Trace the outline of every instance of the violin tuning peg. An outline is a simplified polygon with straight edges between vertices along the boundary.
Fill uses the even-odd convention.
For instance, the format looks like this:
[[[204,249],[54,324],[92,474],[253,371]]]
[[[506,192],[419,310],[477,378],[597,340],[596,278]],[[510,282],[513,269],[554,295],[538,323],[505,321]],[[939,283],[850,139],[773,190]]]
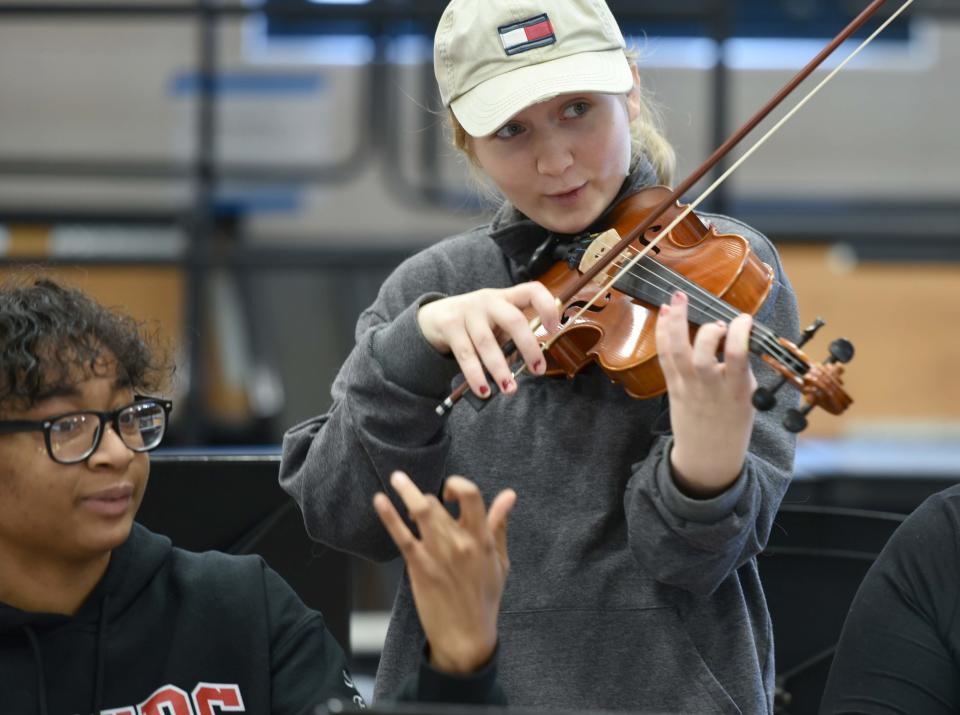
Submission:
[[[850,361],[854,355],[854,347],[850,341],[842,338],[834,340],[830,345],[829,350],[832,362],[846,363]]]
[[[760,411],[768,411],[776,405],[776,399],[773,391],[764,387],[757,387],[752,396],[751,400],[754,408]]]
[[[811,325],[804,329],[797,344],[798,347],[802,347],[807,342],[814,337],[818,330],[825,325],[825,321],[818,316]]]
[[[789,431],[793,433],[797,433],[801,432],[809,425],[805,415],[812,409],[812,406],[807,406],[800,409],[792,408],[788,410],[783,421],[783,426]]]
[[[771,389],[761,387],[757,387],[752,396],[751,400],[754,408],[760,411],[768,411],[776,405],[776,401],[775,394],[786,384],[787,380],[783,378]]]

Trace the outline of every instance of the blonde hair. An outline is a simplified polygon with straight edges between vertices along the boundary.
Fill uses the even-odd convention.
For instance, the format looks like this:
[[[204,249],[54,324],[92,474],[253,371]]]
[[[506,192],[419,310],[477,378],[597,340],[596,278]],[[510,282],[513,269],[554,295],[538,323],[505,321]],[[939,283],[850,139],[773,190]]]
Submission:
[[[659,182],[669,186],[673,183],[676,166],[676,157],[674,149],[664,136],[661,128],[662,124],[659,109],[649,94],[642,86],[637,86],[633,89],[639,93],[639,112],[630,125],[632,166],[637,157],[642,154],[649,160],[655,171]],[[475,169],[479,167],[476,156],[470,145],[470,137],[451,110],[447,110],[454,147],[466,155]],[[636,67],[639,53],[629,49],[625,54],[631,66]]]

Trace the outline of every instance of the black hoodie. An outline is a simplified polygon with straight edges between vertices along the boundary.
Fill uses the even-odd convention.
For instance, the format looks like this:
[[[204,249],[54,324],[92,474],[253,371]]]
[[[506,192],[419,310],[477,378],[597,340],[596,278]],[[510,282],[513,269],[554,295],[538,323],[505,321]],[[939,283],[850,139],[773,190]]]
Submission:
[[[84,715],[101,712],[116,715],[206,715],[223,712],[299,715],[332,697],[363,703],[350,678],[344,653],[325,627],[322,615],[306,607],[292,589],[257,556],[231,556],[216,552],[194,553],[172,547],[170,540],[135,524],[128,540],[113,552],[106,574],[74,617],[21,611],[0,602],[0,715]],[[423,665],[418,680],[407,684],[404,699],[482,701],[498,697],[493,665],[471,678],[446,677]]]

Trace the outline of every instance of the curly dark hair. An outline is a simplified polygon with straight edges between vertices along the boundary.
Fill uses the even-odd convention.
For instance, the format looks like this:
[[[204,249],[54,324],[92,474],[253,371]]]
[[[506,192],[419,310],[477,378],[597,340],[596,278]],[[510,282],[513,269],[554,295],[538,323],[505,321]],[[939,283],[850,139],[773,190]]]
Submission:
[[[13,281],[0,287],[0,409],[27,410],[56,388],[76,384],[78,367],[88,374],[96,374],[99,358],[107,354],[115,358],[117,372],[138,392],[152,392],[163,383],[169,370],[155,354],[138,322],[128,316],[102,306],[80,290],[61,285],[49,279],[41,278],[33,282]]]

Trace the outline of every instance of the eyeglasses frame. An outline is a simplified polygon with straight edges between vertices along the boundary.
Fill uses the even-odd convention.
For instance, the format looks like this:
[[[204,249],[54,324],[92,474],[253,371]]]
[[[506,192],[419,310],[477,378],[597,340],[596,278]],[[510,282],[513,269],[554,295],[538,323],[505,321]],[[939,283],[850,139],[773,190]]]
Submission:
[[[164,409],[164,435],[174,403],[170,400],[142,395],[134,395],[134,401],[112,411],[78,410],[53,416],[42,420],[31,421],[23,420],[0,421],[0,435],[42,430],[48,455],[56,463],[66,465],[77,464],[85,461],[99,449],[105,430],[105,425],[110,422],[118,436],[122,435],[118,421],[120,413],[142,402],[154,402]],[[96,415],[100,422],[96,438],[91,449],[80,458],[68,461],[59,460],[54,456],[50,433],[53,424],[60,419],[81,414],[89,414]],[[132,451],[140,453],[149,452],[159,446],[160,442],[152,447],[140,449],[130,446],[120,437],[126,447]]]

